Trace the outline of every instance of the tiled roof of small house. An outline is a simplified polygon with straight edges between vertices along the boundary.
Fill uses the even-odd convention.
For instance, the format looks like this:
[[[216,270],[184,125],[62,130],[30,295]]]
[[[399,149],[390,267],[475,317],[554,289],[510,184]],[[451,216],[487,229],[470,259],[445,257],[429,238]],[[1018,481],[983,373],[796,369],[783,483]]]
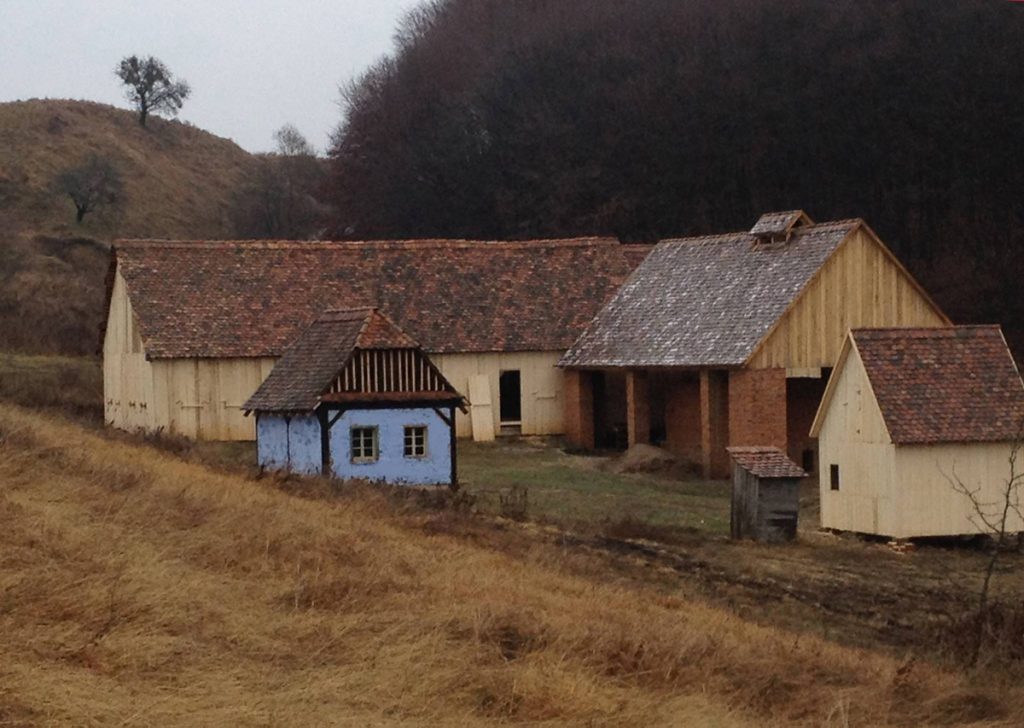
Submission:
[[[806,477],[807,473],[797,465],[779,448],[767,446],[761,447],[736,447],[727,447],[730,455],[735,462],[749,472],[758,477],[765,478],[801,478]]]
[[[962,326],[949,328],[903,329],[860,329],[851,334],[892,441],[897,444],[1010,441],[1018,437],[1024,414],[1024,385],[999,326]]]
[[[266,380],[245,404],[244,409],[250,411],[311,411],[356,349],[416,349],[419,345],[385,316],[372,307],[326,311],[299,335],[274,366]]]
[[[497,243],[435,240],[352,243],[243,241],[235,242],[123,241],[115,244],[116,261],[125,280],[148,358],[205,358],[277,356],[326,307],[378,306],[430,352],[545,351],[564,350],[652,248],[619,244],[615,239],[587,239]]]
[[[654,366],[742,366],[781,315],[831,255],[862,222],[856,219],[796,226],[785,244],[765,244],[749,232],[663,241],[659,243],[590,324],[561,360],[561,366],[597,367]]]

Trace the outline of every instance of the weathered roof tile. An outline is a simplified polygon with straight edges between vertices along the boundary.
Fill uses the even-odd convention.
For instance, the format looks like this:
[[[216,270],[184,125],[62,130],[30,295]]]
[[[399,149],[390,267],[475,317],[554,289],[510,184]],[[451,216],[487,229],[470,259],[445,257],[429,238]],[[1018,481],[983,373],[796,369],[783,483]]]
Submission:
[[[802,478],[807,476],[806,472],[792,461],[783,451],[776,447],[766,446],[760,447],[737,446],[726,448],[734,461],[749,472],[758,477],[765,478]]]
[[[125,241],[115,244],[116,261],[125,280],[149,358],[216,358],[277,356],[325,308],[377,306],[432,352],[543,351],[565,350],[651,248],[623,245],[612,239],[586,239],[499,243],[437,240],[353,243],[249,241],[233,242]]]
[[[1012,441],[1019,436],[1024,417],[1024,385],[999,326],[963,326],[948,328],[861,329],[852,331],[853,342],[862,361],[892,441],[897,444]]]
[[[744,363],[767,332],[841,243],[862,223],[857,219],[795,227],[788,242],[782,245],[762,245],[750,232],[664,241],[659,243],[562,358],[561,365],[570,367],[685,366],[738,366]]]

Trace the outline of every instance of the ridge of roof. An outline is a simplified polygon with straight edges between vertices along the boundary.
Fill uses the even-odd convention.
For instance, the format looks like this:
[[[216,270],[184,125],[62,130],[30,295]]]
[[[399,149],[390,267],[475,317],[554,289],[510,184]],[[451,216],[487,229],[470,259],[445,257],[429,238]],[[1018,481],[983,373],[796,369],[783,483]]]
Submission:
[[[688,244],[709,242],[731,242],[741,239],[757,240],[757,236],[747,231],[736,231],[732,232],[684,237],[671,237],[660,240],[658,244]],[[845,228],[852,228],[866,223],[862,218],[847,218],[796,227],[792,231],[793,239],[816,232],[822,232]]]
[[[855,340],[884,339],[923,339],[966,338],[967,335],[984,333],[1001,332],[1001,326],[994,324],[973,324],[942,327],[897,327],[855,328],[850,331]]]
[[[461,248],[476,249],[492,246],[497,249],[515,249],[557,247],[561,248],[621,245],[633,247],[643,247],[642,245],[622,243],[615,237],[594,236],[590,237],[540,239],[512,241],[455,239],[416,239],[345,241],[250,240],[183,240],[161,239],[119,239],[113,244],[116,249],[144,249],[148,248],[171,249],[178,248],[194,250],[199,249],[211,249],[222,250],[226,248],[249,250],[286,249],[307,250],[340,249],[349,246],[362,249],[410,249],[433,248]]]

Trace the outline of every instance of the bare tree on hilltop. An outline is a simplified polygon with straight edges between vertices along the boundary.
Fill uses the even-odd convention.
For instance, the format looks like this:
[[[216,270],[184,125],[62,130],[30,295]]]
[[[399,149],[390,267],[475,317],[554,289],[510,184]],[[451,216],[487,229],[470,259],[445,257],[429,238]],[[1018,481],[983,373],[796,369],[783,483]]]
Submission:
[[[132,55],[121,60],[114,72],[126,87],[126,97],[136,106],[140,126],[145,127],[149,114],[164,112],[172,116],[176,115],[192,91],[185,80],[176,80],[165,65],[158,59],[151,56],[144,58]]]

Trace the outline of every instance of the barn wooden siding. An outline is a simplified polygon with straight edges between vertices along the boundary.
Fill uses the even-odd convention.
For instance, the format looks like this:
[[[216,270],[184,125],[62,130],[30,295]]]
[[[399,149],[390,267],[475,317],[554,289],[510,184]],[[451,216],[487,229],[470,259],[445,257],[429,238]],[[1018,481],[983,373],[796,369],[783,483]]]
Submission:
[[[231,359],[175,359],[147,361],[123,278],[117,274],[114,284],[104,345],[104,387],[105,419],[108,424],[125,430],[162,431],[167,433],[214,440],[255,440],[255,424],[253,418],[245,416],[242,406],[269,373],[274,363],[273,358]]]
[[[821,525],[825,528],[856,532],[894,535],[898,527],[893,518],[895,452],[879,408],[873,396],[865,370],[856,357],[850,357],[839,373],[828,415],[819,434],[819,478]],[[830,467],[833,463],[840,466],[840,490],[832,491],[830,484]]]
[[[470,393],[470,404],[475,407],[470,386],[471,377],[486,376],[490,397],[490,408],[495,432],[499,432],[499,379],[502,371],[515,370],[520,371],[522,408],[521,433],[525,435],[558,435],[564,433],[563,420],[564,372],[556,366],[563,351],[527,352],[467,354],[433,354],[431,359],[445,377],[459,392]],[[456,418],[457,436],[462,437],[473,436],[470,415],[458,412]]]
[[[769,333],[748,361],[751,368],[783,368],[805,376],[808,370],[834,366],[847,333],[851,328],[908,326],[923,327],[950,325],[948,319],[934,306],[903,269],[870,232],[859,227],[824,265]]]
[[[202,440],[255,440],[255,418],[245,416],[241,407],[268,375],[276,358],[217,359],[174,359],[147,361],[123,278],[117,273],[113,289],[104,344],[104,380],[105,420],[109,425],[127,430],[162,431]],[[469,392],[470,377],[485,375],[490,393],[490,406],[495,432],[499,429],[499,376],[503,370],[520,370],[522,395],[522,435],[553,435],[563,433],[563,372],[556,367],[562,351],[541,352],[444,354],[431,356],[435,365],[459,392]],[[473,436],[469,416],[457,412],[457,433],[460,438]]]

